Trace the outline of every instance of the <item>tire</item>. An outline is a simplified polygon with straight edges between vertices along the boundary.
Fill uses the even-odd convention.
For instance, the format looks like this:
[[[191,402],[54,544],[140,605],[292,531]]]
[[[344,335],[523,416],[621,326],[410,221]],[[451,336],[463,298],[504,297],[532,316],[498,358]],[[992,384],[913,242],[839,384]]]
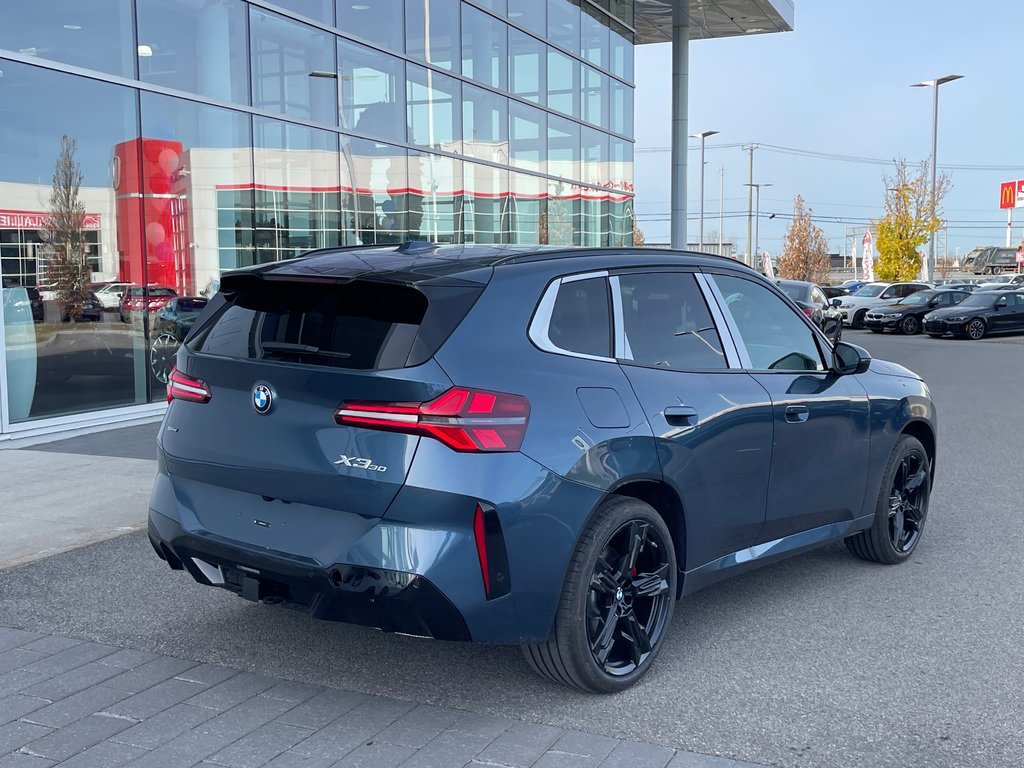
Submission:
[[[968,339],[976,341],[981,339],[985,336],[987,329],[985,321],[979,318],[974,318],[965,325],[965,334]]]
[[[905,561],[913,554],[920,540],[927,518],[931,479],[928,455],[920,441],[910,435],[902,435],[894,447],[884,472],[875,511],[875,519],[871,527],[845,539],[846,546],[854,556],[867,561],[886,564],[894,564]]]
[[[921,332],[921,323],[916,317],[911,315],[904,318],[899,327],[900,332],[905,335],[915,335]]]
[[[585,528],[569,563],[551,634],[546,641],[521,646],[527,661],[535,672],[552,681],[594,693],[613,693],[630,687],[647,672],[663,645],[676,603],[677,565],[671,535],[662,517],[649,505],[634,498],[616,497],[601,504]],[[645,576],[650,595],[637,594],[638,575]],[[629,631],[634,627],[641,630],[646,640],[634,640]],[[631,544],[640,536],[639,548],[634,552]],[[608,626],[610,642],[602,643]],[[632,552],[632,569],[626,567]]]
[[[864,318],[867,312],[865,308],[855,313],[851,321],[851,329],[864,329]]]

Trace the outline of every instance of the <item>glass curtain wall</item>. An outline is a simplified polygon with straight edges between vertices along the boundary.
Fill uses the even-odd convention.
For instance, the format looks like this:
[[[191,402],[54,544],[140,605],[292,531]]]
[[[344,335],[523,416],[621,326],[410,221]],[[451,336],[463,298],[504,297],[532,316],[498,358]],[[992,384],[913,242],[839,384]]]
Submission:
[[[4,306],[6,422],[13,425],[54,416],[158,401],[183,328],[169,325],[162,308],[174,296],[211,296],[224,270],[289,258],[314,248],[426,239],[448,243],[506,243],[604,246],[631,244],[633,221],[633,79],[632,0],[275,0],[266,6],[245,0],[54,0],[11,6],[0,24],[0,107],[5,141],[0,143],[0,266]],[[78,184],[74,211],[60,211],[53,193],[59,184]]]

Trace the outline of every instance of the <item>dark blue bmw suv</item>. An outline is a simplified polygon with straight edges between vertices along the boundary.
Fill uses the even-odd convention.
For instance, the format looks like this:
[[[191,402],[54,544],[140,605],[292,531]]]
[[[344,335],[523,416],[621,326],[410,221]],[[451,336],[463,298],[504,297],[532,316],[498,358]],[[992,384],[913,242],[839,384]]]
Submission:
[[[916,374],[847,343],[831,344],[775,285],[734,261],[706,255],[648,250],[570,250],[411,244],[328,251],[229,273],[178,353],[161,432],[159,470],[150,502],[149,535],[155,550],[171,567],[253,601],[290,604],[320,617],[442,639],[521,644],[532,668],[549,679],[590,691],[619,691],[644,675],[663,645],[677,599],[725,577],[841,539],[862,559],[893,564],[909,558],[922,536],[935,467],[936,413],[927,387]]]

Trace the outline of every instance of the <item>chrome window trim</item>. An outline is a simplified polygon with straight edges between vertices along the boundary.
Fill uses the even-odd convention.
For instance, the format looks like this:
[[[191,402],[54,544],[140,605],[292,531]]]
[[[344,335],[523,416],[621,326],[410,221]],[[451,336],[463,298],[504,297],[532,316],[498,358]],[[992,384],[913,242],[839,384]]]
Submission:
[[[709,275],[697,271],[695,278],[704,296],[705,301],[719,330],[719,334],[728,364],[731,369],[751,370],[752,362],[734,319],[727,309],[724,297],[714,280]],[[725,329],[728,333],[728,340],[721,330]]]
[[[602,356],[595,356],[563,349],[552,342],[548,333],[550,322],[558,292],[562,285],[588,279],[604,279],[607,286],[608,270],[597,271],[565,276],[553,280],[547,287],[538,304],[528,330],[528,336],[532,343],[540,350],[554,354],[581,359],[605,362],[615,362],[614,358]]]

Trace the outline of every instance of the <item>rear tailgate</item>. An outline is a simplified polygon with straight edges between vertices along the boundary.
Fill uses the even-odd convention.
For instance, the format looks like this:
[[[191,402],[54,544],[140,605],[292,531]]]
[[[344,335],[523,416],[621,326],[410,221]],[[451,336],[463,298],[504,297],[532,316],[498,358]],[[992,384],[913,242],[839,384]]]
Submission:
[[[160,441],[167,474],[260,497],[373,517],[383,516],[405,479],[420,438],[414,435],[338,425],[333,416],[343,400],[423,403],[446,391],[453,384],[430,356],[476,299],[483,287],[419,287],[367,281],[325,285],[296,282],[252,280],[227,297],[227,302],[193,336],[178,360],[185,374],[202,381],[211,393],[208,403],[174,400],[167,413]],[[204,527],[217,533],[217,511],[195,509]]]

